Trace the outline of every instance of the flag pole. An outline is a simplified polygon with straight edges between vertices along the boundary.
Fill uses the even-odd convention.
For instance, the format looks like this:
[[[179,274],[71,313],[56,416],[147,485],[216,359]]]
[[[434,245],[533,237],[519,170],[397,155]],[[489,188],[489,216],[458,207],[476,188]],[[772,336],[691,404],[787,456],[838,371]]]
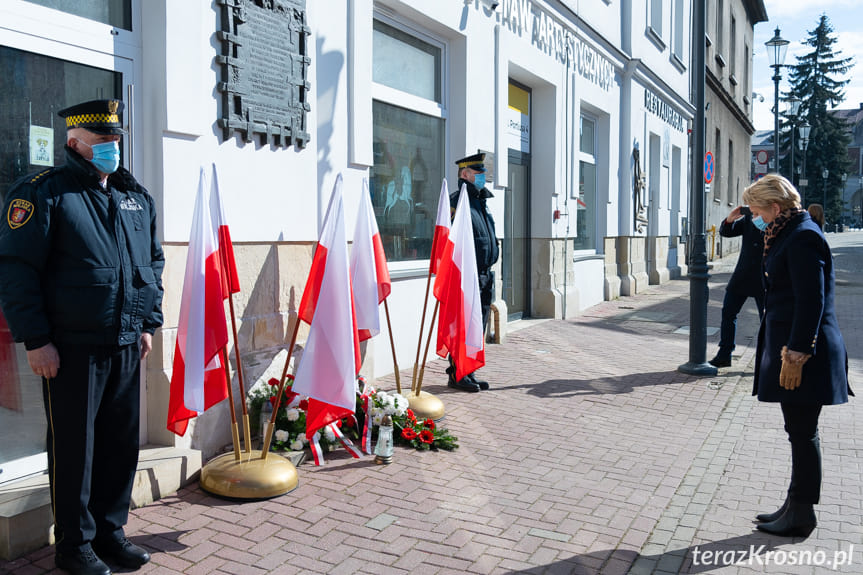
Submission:
[[[397,393],[401,395],[401,389],[399,369],[392,331],[387,299],[384,299],[384,304],[391,347],[393,359]]]
[[[414,363],[411,387],[411,391],[415,391],[417,384],[417,373],[422,343],[422,338],[430,288],[432,274],[430,268],[428,275],[422,315],[417,347],[416,358]],[[434,245],[432,247],[432,257],[434,257]],[[435,242],[436,238],[433,239],[433,245]]]
[[[439,301],[436,300],[435,305],[431,319],[429,332],[426,343],[425,351],[423,355],[423,359],[419,374],[419,377],[416,386],[415,393],[418,398],[420,395],[426,361],[432,335],[434,332],[434,325],[438,310],[439,305]]]
[[[238,333],[234,307],[233,296],[229,292],[229,305],[233,336],[236,361],[236,369],[238,377],[238,387],[240,396],[242,400],[243,425],[244,429],[244,441],[246,453],[251,453],[251,439],[248,408],[245,399],[245,393],[244,376],[242,366],[241,356],[238,343]]]
[[[236,416],[232,386],[232,380],[230,371],[228,354],[225,346],[221,350],[225,370],[231,420],[231,432],[234,451],[234,457],[236,461],[240,461],[240,448],[237,419]]]
[[[266,460],[274,431],[275,423],[283,395],[286,380],[290,362],[297,337],[300,323],[300,319],[298,314],[294,327],[289,346],[288,351],[280,381],[279,388],[276,398],[276,402],[263,440],[261,458]]]

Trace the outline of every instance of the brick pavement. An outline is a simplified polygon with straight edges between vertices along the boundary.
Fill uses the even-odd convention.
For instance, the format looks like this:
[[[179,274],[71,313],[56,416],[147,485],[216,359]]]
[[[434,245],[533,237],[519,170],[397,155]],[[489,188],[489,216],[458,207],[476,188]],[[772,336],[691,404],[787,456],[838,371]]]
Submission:
[[[774,551],[807,550],[830,555],[858,543],[852,563],[838,572],[863,573],[861,448],[861,402],[824,410],[823,424],[824,492],[817,530],[805,541],[767,537],[753,530],[753,514],[777,507],[788,482],[788,450],[777,405],[760,404],[749,396],[757,313],[751,299],[741,314],[734,366],[706,379],[680,374],[676,368],[688,360],[688,336],[678,329],[689,324],[688,282],[673,281],[635,296],[599,304],[572,321],[524,322],[530,325],[511,334],[503,346],[489,346],[483,375],[493,389],[476,394],[457,393],[446,388],[443,362],[428,365],[424,388],[443,399],[448,413],[443,424],[461,440],[456,452],[422,453],[398,448],[393,463],[384,467],[340,453],[330,454],[325,467],[299,466],[300,485],[294,492],[269,501],[238,503],[212,498],[194,485],[132,513],[127,534],[153,552],[153,561],[138,572],[160,574],[419,573],[608,573],[744,572],[793,573],[820,572],[809,567],[693,565],[693,551],[748,550],[753,543]],[[861,373],[861,313],[855,302],[863,288],[863,234],[841,234],[843,242],[859,239],[860,247],[837,249],[837,268],[841,270],[838,304],[855,374]],[[0,564],[0,573],[33,574],[51,572],[54,549],[44,548],[14,562]],[[717,326],[728,261],[712,276],[707,326]],[[708,337],[707,358],[714,354],[718,335]],[[380,388],[394,388],[393,377],[377,381]]]

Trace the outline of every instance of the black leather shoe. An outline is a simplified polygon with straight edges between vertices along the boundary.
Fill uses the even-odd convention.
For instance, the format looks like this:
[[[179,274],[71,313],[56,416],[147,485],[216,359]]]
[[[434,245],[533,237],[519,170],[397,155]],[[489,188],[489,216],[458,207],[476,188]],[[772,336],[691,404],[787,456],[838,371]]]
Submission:
[[[791,537],[797,536],[802,537],[807,537],[813,531],[817,524],[816,518],[812,504],[789,502],[786,510],[779,518],[774,521],[757,525],[757,529],[772,534],[780,536]]]
[[[731,357],[717,354],[715,357],[708,362],[715,367],[719,368],[722,367],[731,367]]]
[[[457,389],[464,391],[471,392],[479,392],[481,388],[477,384],[470,381],[465,377],[460,380],[455,380],[454,376],[451,373],[448,379],[448,386],[452,388]]]
[[[476,379],[475,372],[467,375],[465,378],[479,386],[480,390],[488,390],[490,386],[487,381]]]
[[[94,540],[92,544],[95,551],[101,556],[111,560],[121,566],[128,568],[137,569],[150,561],[150,554],[142,548],[134,544],[125,537],[121,537],[120,539],[110,538]]]
[[[760,514],[755,517],[760,522],[766,523],[775,521],[781,517],[785,512],[788,506],[789,500],[787,496],[782,506],[775,512],[767,514]]]
[[[91,547],[87,546],[82,549],[76,549],[69,551],[57,551],[55,554],[55,563],[57,567],[73,575],[111,575],[111,570],[95,553]]]

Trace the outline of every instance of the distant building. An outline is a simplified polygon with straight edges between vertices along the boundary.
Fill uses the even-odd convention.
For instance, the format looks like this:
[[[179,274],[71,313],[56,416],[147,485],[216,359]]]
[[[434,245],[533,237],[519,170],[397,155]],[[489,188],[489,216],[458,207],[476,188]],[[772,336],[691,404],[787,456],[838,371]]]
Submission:
[[[859,227],[863,224],[863,154],[863,103],[860,103],[858,108],[852,109],[840,109],[832,111],[832,114],[845,120],[852,139],[848,147],[848,154],[850,166],[842,195],[843,205],[841,223],[846,226]]]

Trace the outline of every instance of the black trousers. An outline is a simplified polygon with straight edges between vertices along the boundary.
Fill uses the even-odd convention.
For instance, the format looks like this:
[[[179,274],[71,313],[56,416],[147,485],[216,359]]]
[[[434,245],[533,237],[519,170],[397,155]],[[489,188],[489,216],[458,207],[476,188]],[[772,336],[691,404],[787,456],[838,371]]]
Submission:
[[[56,378],[43,381],[43,397],[47,420],[47,450],[57,549],[66,551],[81,547],[97,537],[122,536],[127,521],[139,447],[139,426],[140,352],[137,345],[115,346],[100,346],[73,344],[57,344],[61,365]]]
[[[815,504],[819,503],[822,473],[819,437],[817,427],[822,405],[798,405],[783,403],[781,405],[785,423],[785,430],[791,443],[792,457],[792,465],[791,480],[788,492],[789,498],[793,501],[801,503]]]
[[[750,296],[734,291],[726,290],[721,311],[721,322],[719,348],[719,354],[730,358],[732,352],[735,348],[737,317],[749,296],[755,299],[760,318],[763,317],[764,299],[764,295]]]

